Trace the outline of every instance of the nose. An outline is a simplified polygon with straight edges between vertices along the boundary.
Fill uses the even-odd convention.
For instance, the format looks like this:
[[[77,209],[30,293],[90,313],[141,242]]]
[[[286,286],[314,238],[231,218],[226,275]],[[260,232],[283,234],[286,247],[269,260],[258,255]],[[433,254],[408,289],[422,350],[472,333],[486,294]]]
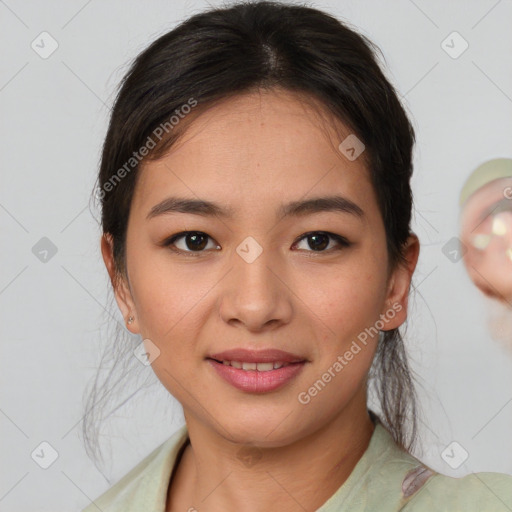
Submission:
[[[225,322],[234,326],[242,326],[249,331],[256,332],[275,329],[290,322],[293,312],[292,298],[293,294],[286,280],[284,268],[269,251],[263,250],[256,260],[249,262],[244,260],[238,253],[234,252],[233,257],[233,268],[221,282],[222,286],[219,310],[220,316]]]

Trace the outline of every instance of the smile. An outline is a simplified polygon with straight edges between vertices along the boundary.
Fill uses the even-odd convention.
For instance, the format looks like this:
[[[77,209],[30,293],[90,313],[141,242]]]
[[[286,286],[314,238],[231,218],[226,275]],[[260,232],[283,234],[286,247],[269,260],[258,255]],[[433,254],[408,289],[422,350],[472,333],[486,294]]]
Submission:
[[[280,361],[268,362],[249,362],[225,360],[218,360],[209,358],[205,361],[214,369],[215,373],[222,381],[239,390],[248,393],[265,393],[277,390],[294,380],[301,372],[307,361],[293,362],[288,363]]]
[[[232,361],[222,360],[221,363],[226,366],[231,366],[235,368],[240,369],[247,371],[256,371],[263,372],[270,371],[274,369],[278,369],[284,366],[288,366],[290,363],[283,362],[279,361],[273,362],[248,362]]]

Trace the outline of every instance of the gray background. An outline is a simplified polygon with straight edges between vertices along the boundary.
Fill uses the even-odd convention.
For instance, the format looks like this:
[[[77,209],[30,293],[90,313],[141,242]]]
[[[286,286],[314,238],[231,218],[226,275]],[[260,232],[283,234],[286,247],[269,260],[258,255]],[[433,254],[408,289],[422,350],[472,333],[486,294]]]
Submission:
[[[0,405],[1,451],[0,510],[9,512],[78,511],[107,488],[182,424],[181,410],[158,382],[134,397],[106,423],[104,433],[107,464],[100,473],[87,457],[79,436],[83,390],[94,374],[109,315],[108,282],[99,251],[99,228],[88,207],[114,90],[132,58],[158,36],[208,4],[200,1],[33,1],[0,0],[0,30],[4,47],[0,76],[2,186],[0,190],[0,216],[2,252],[0,271],[1,386]],[[415,209],[413,226],[422,243],[406,336],[414,367],[422,379],[419,397],[426,414],[421,424],[422,460],[445,474],[457,476],[476,471],[512,472],[512,356],[491,339],[486,323],[486,302],[466,276],[462,262],[451,262],[441,250],[458,232],[458,196],[462,183],[471,170],[489,157],[512,156],[512,30],[512,2],[508,0],[429,0],[364,1],[335,0],[312,3],[350,22],[382,47],[390,77],[400,91],[417,130],[414,179]],[[30,45],[45,30],[59,43],[56,51],[44,60]],[[456,59],[448,55],[440,44],[456,30],[470,46]],[[455,440],[470,456],[454,470],[440,454]],[[49,469],[43,469],[30,457],[35,448],[47,458],[52,450],[37,448],[45,440],[59,455]],[[43,236],[52,241],[58,251],[42,262],[32,251]],[[454,52],[463,48],[452,36]]]

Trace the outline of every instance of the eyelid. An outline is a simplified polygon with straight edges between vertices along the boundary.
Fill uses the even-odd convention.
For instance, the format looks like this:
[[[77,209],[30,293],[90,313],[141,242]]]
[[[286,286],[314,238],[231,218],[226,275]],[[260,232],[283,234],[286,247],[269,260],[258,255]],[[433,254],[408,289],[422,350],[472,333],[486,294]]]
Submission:
[[[216,243],[218,247],[216,248],[217,250],[220,246],[213,237],[212,237],[205,232],[196,230],[190,230],[177,233],[168,237],[162,242],[159,244],[163,247],[167,247],[174,252],[193,256],[198,256],[207,252],[206,250],[198,251],[194,251],[179,249],[172,246],[178,240],[192,233],[201,234],[205,236]],[[352,243],[342,236],[331,232],[320,230],[314,230],[302,234],[292,243],[292,247],[309,236],[316,234],[322,234],[337,242],[341,248],[346,248],[352,245]],[[329,253],[335,250],[340,250],[340,247],[336,248],[332,248],[328,250],[317,251],[311,250],[305,252],[317,253],[315,254]]]
[[[218,247],[220,246],[213,237],[202,231],[194,230],[190,230],[186,231],[183,231],[170,236],[165,239],[158,245],[169,248],[172,251],[178,254],[184,254],[188,256],[196,257],[208,252],[204,250],[202,251],[193,251],[180,249],[173,246],[176,241],[192,233],[200,234],[204,235],[209,239],[215,242]]]
[[[336,241],[342,248],[346,248],[352,245],[352,243],[344,237],[340,235],[328,231],[318,230],[314,230],[303,234],[299,237],[296,240],[292,245],[293,246],[304,239],[305,239],[309,236],[316,234],[322,234],[327,236],[331,239]],[[332,248],[328,250],[319,251],[315,251],[311,250],[305,252],[309,252],[315,254],[329,253],[340,248]]]

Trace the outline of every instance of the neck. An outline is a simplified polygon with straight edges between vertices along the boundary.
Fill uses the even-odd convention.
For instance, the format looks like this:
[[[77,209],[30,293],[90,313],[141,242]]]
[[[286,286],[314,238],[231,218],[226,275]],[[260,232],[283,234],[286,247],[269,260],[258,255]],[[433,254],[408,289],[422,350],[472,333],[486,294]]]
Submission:
[[[167,511],[184,510],[203,510],[211,512],[236,510],[242,512],[261,512],[275,509],[278,502],[280,512],[302,510],[316,510],[344,483],[367,448],[375,426],[369,417],[364,401],[363,406],[346,408],[333,421],[307,436],[284,446],[269,448],[247,448],[233,443],[193,417],[186,418],[190,441],[183,453],[169,488]]]

